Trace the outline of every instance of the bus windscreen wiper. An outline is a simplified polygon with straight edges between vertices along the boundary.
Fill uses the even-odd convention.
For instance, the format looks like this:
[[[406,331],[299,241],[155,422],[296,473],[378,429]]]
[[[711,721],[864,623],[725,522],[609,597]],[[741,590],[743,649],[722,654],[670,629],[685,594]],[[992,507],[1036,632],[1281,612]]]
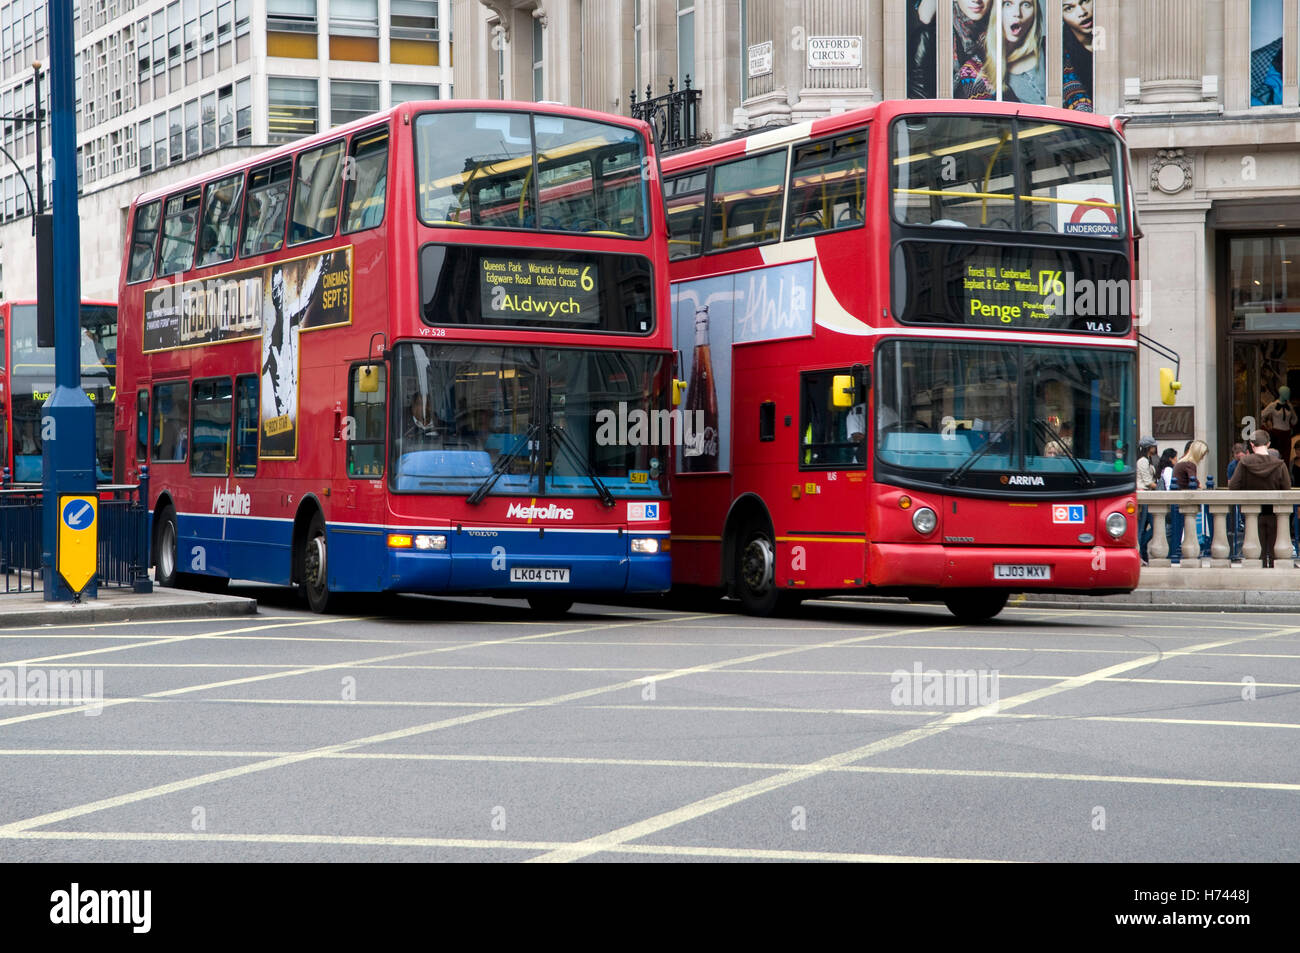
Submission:
[[[540,423],[533,423],[509,451],[500,455],[495,462],[492,472],[467,498],[467,504],[479,504],[491,490],[500,477],[505,473],[525,449],[530,449],[540,432],[541,427]]]
[[[585,458],[570,436],[561,428],[551,423],[548,428],[549,432],[559,443],[562,449],[568,452],[571,458],[585,473],[595,487],[603,504],[607,507],[612,507],[616,504],[612,494],[598,476],[593,465]]]
[[[1084,486],[1090,487],[1095,486],[1096,481],[1073,452],[1059,433],[1043,418],[1034,418],[1033,423],[1041,427],[1048,437],[1050,443],[1054,443],[1061,449],[1081,475]]]
[[[995,431],[991,432],[986,443],[971,455],[945,477],[945,482],[952,484],[959,482],[972,467],[980,459],[994,447],[1000,437],[1008,432],[1014,424],[1014,419],[1007,419]]]

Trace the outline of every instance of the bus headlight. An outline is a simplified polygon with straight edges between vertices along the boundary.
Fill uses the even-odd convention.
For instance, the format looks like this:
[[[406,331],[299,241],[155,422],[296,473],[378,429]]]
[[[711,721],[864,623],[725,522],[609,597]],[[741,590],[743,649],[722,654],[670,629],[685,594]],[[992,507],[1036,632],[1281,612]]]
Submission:
[[[442,534],[430,535],[415,535],[414,540],[415,548],[421,550],[445,550],[447,547],[447,536]]]
[[[659,539],[655,537],[647,538],[635,538],[631,539],[630,546],[631,552],[645,554],[656,554],[660,552],[661,547],[661,543]]]
[[[937,525],[937,516],[934,510],[928,507],[920,507],[913,512],[912,519],[912,524],[915,530],[922,535],[927,535],[933,532]]]
[[[1119,539],[1127,532],[1128,526],[1128,519],[1123,513],[1115,512],[1110,514],[1106,517],[1105,524],[1107,532],[1115,539]]]

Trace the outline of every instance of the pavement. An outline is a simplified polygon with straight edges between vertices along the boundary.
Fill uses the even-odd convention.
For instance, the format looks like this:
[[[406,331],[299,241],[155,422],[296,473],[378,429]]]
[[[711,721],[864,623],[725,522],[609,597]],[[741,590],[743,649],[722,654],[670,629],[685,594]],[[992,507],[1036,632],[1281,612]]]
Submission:
[[[153,593],[140,594],[124,589],[101,589],[97,598],[76,602],[45,602],[39,583],[35,592],[0,592],[0,629],[20,626],[94,624],[107,622],[167,620],[224,617],[234,615],[250,615],[257,613],[257,600],[250,597],[154,587]]]
[[[1008,606],[1022,608],[1060,608],[1200,612],[1300,612],[1300,571],[1274,570],[1248,570],[1238,567],[1230,569],[1143,568],[1141,586],[1132,593],[1110,596],[1081,596],[1069,594],[1018,594],[1012,597]],[[74,603],[44,601],[42,591],[0,594],[0,628],[41,625],[95,624],[107,622],[211,618],[258,613],[258,599],[245,595],[220,594],[156,587],[151,594],[138,594],[129,590],[103,589],[97,598]],[[879,604],[907,603],[907,599],[851,595],[836,599]]]

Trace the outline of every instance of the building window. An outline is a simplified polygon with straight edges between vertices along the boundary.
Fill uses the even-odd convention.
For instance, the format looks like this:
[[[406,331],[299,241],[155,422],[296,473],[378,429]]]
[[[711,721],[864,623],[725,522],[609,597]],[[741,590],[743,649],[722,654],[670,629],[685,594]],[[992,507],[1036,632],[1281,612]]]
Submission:
[[[332,35],[378,37],[378,21],[377,0],[329,0],[329,31]]]
[[[318,92],[316,79],[268,77],[268,144],[284,143],[317,132],[317,112]]]
[[[234,143],[234,99],[232,86],[222,86],[218,92],[218,105],[217,109],[218,121],[218,141],[220,146],[226,146]]]
[[[217,143],[217,93],[211,93],[203,97],[201,113],[202,131],[201,148],[203,152],[208,152],[214,149]]]
[[[351,122],[379,110],[379,84],[375,82],[349,81],[335,80],[330,82],[331,118],[331,125],[335,126]]]
[[[185,154],[187,158],[192,158],[200,154],[200,123],[199,100],[192,100],[185,104]]]
[[[679,88],[684,87],[687,76],[693,76],[695,71],[694,57],[695,47],[694,14],[694,0],[677,0],[677,36],[678,64],[677,79]]]
[[[391,87],[391,105],[397,105],[407,102],[439,99],[439,90],[437,86],[432,84],[398,83],[393,83]]]
[[[1250,106],[1282,105],[1282,84],[1284,44],[1283,39],[1283,0],[1251,0],[1250,49]]]
[[[248,77],[236,83],[236,144],[241,145],[251,144],[252,138],[251,89],[251,81]]]
[[[391,12],[390,31],[392,38],[436,42],[438,38],[437,0],[391,0]]]
[[[273,31],[316,33],[317,9],[315,0],[267,0],[267,29]]]
[[[534,16],[532,28],[532,55],[533,97],[534,101],[542,101],[544,85],[544,33],[540,19]]]

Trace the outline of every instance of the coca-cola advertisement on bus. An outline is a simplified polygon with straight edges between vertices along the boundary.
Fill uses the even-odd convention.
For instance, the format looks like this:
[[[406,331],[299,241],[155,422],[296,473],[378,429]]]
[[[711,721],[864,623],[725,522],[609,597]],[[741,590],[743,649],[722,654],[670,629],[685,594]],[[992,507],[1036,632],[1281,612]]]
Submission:
[[[678,283],[673,286],[674,333],[675,347],[680,352],[687,388],[681,407],[681,437],[678,447],[678,472],[690,474],[730,470],[731,407],[731,358],[733,345],[811,336],[814,262],[804,261]]]
[[[734,279],[731,275],[680,283],[674,287],[675,341],[680,352],[687,388],[681,404],[681,436],[678,442],[678,472],[690,473],[716,472],[729,470],[731,393],[731,356],[734,292]]]

